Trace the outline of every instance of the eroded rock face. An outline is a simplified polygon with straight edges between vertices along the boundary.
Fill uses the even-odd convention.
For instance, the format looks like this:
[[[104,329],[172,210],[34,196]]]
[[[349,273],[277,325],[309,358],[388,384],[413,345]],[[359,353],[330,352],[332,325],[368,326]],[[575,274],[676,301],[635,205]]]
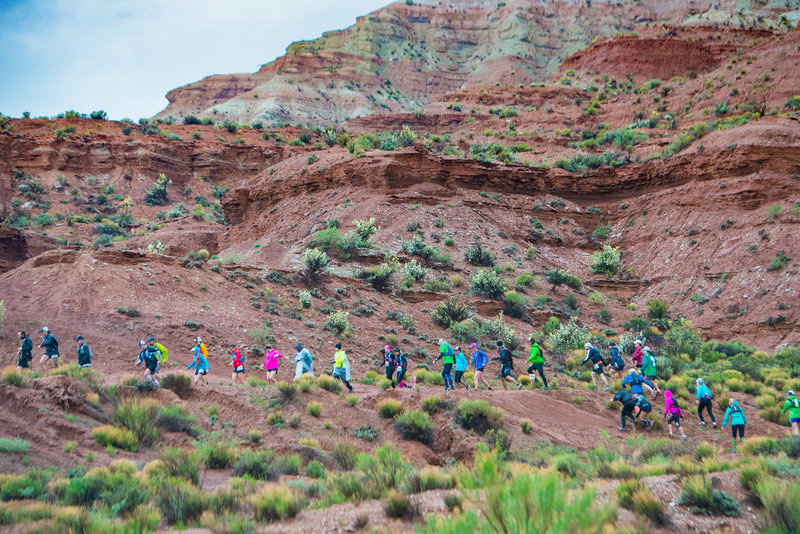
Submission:
[[[554,2],[456,0],[445,2],[397,2],[357,19],[356,24],[344,30],[328,32],[316,40],[296,42],[289,46],[286,55],[266,64],[258,72],[210,76],[167,93],[169,104],[158,116],[227,118],[240,123],[279,119],[294,123],[329,124],[372,113],[407,112],[423,106],[437,96],[469,85],[522,85],[546,80],[564,58],[584,48],[595,39],[644,29],[650,24],[713,24],[721,15],[728,24],[778,26],[780,15],[769,2],[751,2],[751,7],[735,2],[714,2],[703,0],[691,3],[659,0],[612,2],[565,0]],[[691,59],[680,74],[713,60],[713,51],[695,46],[688,55],[684,44],[677,48],[658,41],[651,46],[663,48],[666,53]]]

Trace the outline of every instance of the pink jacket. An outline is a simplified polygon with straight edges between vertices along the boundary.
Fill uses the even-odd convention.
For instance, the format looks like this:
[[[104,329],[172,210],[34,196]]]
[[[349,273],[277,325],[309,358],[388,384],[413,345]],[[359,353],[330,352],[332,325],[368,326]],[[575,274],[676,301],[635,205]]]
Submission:
[[[637,346],[631,358],[632,362],[637,366],[641,366],[643,362],[643,354],[642,347]]]
[[[263,365],[267,370],[276,370],[278,367],[278,360],[284,356],[273,348],[265,356],[265,361]]]
[[[682,417],[682,413],[679,407],[674,399],[673,399],[671,391],[668,390],[664,392],[665,400],[665,409],[664,414],[667,415],[672,414],[676,414],[680,417]]]

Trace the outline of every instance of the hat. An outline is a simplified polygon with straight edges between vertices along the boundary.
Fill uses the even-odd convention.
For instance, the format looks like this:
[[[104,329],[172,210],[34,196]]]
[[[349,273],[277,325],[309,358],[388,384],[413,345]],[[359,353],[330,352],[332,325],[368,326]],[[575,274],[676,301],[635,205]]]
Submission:
[[[303,348],[301,344],[300,345],[299,343],[295,345],[295,349],[297,350],[301,350]]]
[[[202,339],[198,336],[195,338],[196,342],[201,343],[202,341]]]
[[[393,349],[393,352],[395,352],[399,354],[401,353],[401,351],[399,347],[395,347],[397,348]]]
[[[75,341],[79,341],[84,339],[83,336],[80,335],[75,338]]]
[[[342,348],[342,344],[343,343],[339,342],[335,344],[335,348],[340,349]]]
[[[697,378],[696,380],[696,384],[701,385],[705,384],[703,378]]]
[[[586,344],[585,342],[585,349],[589,349],[592,348],[592,344],[587,342]]]
[[[267,349],[272,349],[272,346],[268,344],[266,344],[264,348]]]
[[[39,332],[49,332],[49,328],[46,326],[45,326],[41,328]]]
[[[391,351],[391,347],[388,345],[387,344],[384,348],[384,351],[387,353]]]
[[[497,344],[498,347],[502,347],[503,346],[503,342],[502,340],[498,340],[496,344]]]
[[[147,343],[143,340],[140,340],[137,345],[139,347],[144,345]]]
[[[642,345],[643,343],[642,341],[637,339],[637,340],[634,341],[634,344]]]
[[[638,370],[634,367],[629,370],[629,374],[635,374],[637,371]]]
[[[479,346],[475,343],[473,343],[470,347],[470,348],[477,349],[478,347]]]
[[[457,346],[454,350],[457,351],[461,351],[461,348]]]
[[[146,341],[150,342],[151,341],[155,341],[155,337],[152,337],[152,336]]]
[[[608,346],[613,346],[616,344],[612,341],[609,341],[607,345]]]
[[[231,343],[229,346],[230,348],[231,346],[231,348],[236,346],[236,345],[235,343]]]
[[[643,348],[643,352],[650,352],[651,350],[652,349],[648,346],[646,346]]]
[[[787,391],[786,395],[789,396],[795,396],[795,392],[792,390],[788,390],[790,391]]]

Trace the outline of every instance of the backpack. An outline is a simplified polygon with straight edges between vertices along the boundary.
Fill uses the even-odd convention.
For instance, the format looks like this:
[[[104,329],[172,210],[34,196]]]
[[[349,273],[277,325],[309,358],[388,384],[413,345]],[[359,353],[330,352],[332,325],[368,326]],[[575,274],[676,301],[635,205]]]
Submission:
[[[682,417],[682,411],[679,404],[678,403],[677,401],[673,396],[672,400],[672,404],[675,409],[677,409],[677,412],[676,412],[679,417]]]
[[[56,353],[58,353],[58,349],[59,343],[57,338],[51,334],[50,333],[50,337],[52,338],[52,344]]]
[[[454,356],[454,352],[452,346],[448,344],[447,347],[448,352],[447,353],[448,356]]]
[[[795,408],[800,408],[800,400],[799,400],[796,398],[795,398],[790,401],[791,405]]]
[[[205,344],[203,343],[201,343],[199,347],[201,352],[202,353],[204,357],[208,357],[208,350]]]
[[[738,404],[736,405],[732,405],[730,408],[732,413],[737,412],[741,412],[741,408]]]
[[[634,385],[638,385],[642,384],[642,377],[637,373],[635,373],[631,375],[632,379],[632,384]]]

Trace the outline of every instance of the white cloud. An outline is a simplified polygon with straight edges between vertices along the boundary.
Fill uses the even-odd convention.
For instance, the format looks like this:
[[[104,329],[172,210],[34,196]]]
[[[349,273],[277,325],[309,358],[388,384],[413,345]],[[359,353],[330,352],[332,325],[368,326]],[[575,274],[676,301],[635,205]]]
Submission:
[[[356,17],[382,7],[388,0],[350,0],[344,3],[325,0],[137,0],[116,1],[100,0],[35,0],[15,2],[4,0],[0,2],[0,104],[2,113],[18,116],[28,110],[35,116],[56,114],[69,109],[85,112],[104,108],[112,118],[152,116],[166,106],[165,92],[211,74],[234,72],[254,72],[262,65],[281,55],[290,42],[318,37],[322,32],[346,27],[354,23]]]

